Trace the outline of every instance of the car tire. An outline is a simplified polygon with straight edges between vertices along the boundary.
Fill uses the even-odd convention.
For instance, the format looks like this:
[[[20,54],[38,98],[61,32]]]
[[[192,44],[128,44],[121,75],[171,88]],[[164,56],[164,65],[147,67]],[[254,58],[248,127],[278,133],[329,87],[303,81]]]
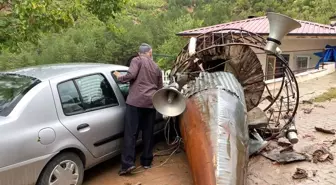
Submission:
[[[64,152],[66,153],[61,153],[52,159],[45,167],[40,175],[40,176],[36,185],[52,185],[53,182],[58,181],[59,181],[59,184],[64,185],[82,185],[84,174],[84,168],[83,163],[79,157],[76,154],[68,152]]]

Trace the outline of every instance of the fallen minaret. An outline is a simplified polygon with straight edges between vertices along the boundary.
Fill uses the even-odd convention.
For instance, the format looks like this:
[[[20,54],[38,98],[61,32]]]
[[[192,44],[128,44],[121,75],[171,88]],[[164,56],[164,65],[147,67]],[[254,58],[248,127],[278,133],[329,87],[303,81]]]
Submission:
[[[212,73],[201,73],[194,83],[187,84],[192,88],[187,93],[188,100],[185,111],[180,118],[180,124],[181,132],[195,184],[228,184],[244,184],[247,169],[246,166],[248,159],[248,143],[249,139],[248,132],[248,128],[246,122],[246,109],[244,96],[242,86],[232,74],[223,72],[216,72]]]
[[[190,39],[190,43],[183,49],[177,58],[170,74],[170,84],[157,92],[153,98],[154,106],[161,114],[172,117],[178,117],[182,137],[195,185],[242,185],[246,183],[248,159],[249,155],[256,153],[265,147],[268,140],[279,137],[286,137],[293,143],[297,142],[296,128],[293,121],[298,105],[298,87],[294,74],[287,65],[287,61],[280,55],[281,51],[278,47],[282,38],[293,29],[300,27],[298,22],[284,15],[273,13],[267,13],[270,24],[270,34],[267,40],[256,34],[240,29],[223,29],[201,35]],[[281,62],[283,76],[279,87],[271,89],[266,85],[262,66],[255,52],[257,50],[276,56]]]

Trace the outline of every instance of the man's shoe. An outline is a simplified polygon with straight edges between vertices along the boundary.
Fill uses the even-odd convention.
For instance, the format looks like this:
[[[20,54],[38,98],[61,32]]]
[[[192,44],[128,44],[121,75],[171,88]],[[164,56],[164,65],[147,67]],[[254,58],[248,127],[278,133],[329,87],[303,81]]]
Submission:
[[[143,166],[144,169],[148,169],[152,167],[150,165],[148,166]]]
[[[135,169],[135,166],[133,166],[129,167],[129,168],[125,170],[126,169],[121,169],[119,172],[120,177],[121,176],[129,174]]]

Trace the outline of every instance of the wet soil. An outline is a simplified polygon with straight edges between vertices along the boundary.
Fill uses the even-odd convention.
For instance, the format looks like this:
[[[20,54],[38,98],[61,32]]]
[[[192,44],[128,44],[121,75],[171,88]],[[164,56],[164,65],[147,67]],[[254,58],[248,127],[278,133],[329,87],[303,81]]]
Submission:
[[[161,155],[163,153],[168,155],[162,156],[158,156],[154,158],[153,165],[151,169],[144,170],[143,168],[139,167],[129,176],[119,176],[118,173],[120,165],[120,156],[111,159],[85,172],[84,185],[150,185],[192,185],[192,179],[187,161],[186,156],[183,150],[180,150],[170,157],[169,156],[170,152],[164,152],[170,147],[163,141],[161,141],[156,144],[155,149],[154,149],[156,153],[160,152]],[[139,166],[139,156],[141,153],[141,147],[138,152],[137,161],[137,166]]]
[[[120,165],[120,155],[89,170],[85,174],[85,178],[84,185],[177,185],[192,185],[192,179],[186,157],[185,153],[181,149],[181,152],[173,155],[166,163],[160,166],[170,156],[165,156],[155,157],[153,168],[144,171],[140,168],[136,170],[137,173],[128,177],[122,177],[118,176],[118,172]],[[332,184],[336,185],[336,160],[317,163],[309,162],[297,162],[284,165],[280,165],[271,161],[260,155],[250,159],[249,164],[247,181],[247,185],[278,185],[282,184],[299,185],[325,185]],[[316,132],[315,127],[321,127],[331,129],[336,129],[336,100],[331,102],[319,103],[320,107],[315,106],[310,114],[305,114],[304,111],[305,106],[301,105],[296,118],[296,123],[299,135],[299,143],[293,146],[295,151],[306,152],[313,148],[322,146],[328,148],[332,154],[336,155],[336,136],[334,135]],[[336,73],[321,78],[312,80],[299,84],[301,97],[301,100],[307,100],[324,92],[330,87],[336,87]],[[297,167],[307,172],[308,177],[303,179],[293,179],[293,175],[297,171]],[[163,142],[159,142],[156,146],[156,151],[167,149],[169,147]]]

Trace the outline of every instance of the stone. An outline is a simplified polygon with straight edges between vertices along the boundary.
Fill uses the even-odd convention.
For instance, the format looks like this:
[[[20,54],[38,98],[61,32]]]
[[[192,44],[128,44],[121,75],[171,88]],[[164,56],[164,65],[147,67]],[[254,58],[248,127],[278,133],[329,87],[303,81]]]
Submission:
[[[268,125],[268,117],[267,117],[265,112],[262,111],[259,107],[255,107],[247,113],[247,121],[249,129],[254,129],[265,127]]]

